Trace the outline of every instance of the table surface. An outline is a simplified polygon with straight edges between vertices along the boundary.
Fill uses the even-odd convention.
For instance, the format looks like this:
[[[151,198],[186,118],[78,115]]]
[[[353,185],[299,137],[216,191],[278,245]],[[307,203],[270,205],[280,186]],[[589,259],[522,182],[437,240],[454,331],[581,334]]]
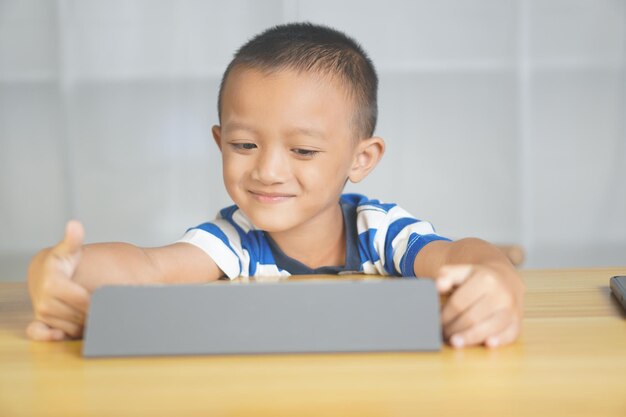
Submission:
[[[612,275],[626,275],[626,268],[521,271],[527,290],[522,337],[512,345],[493,350],[480,347],[456,350],[446,347],[440,352],[218,356],[85,359],[81,356],[82,341],[52,343],[32,342],[26,339],[24,329],[32,316],[25,283],[0,283],[0,416],[93,416],[116,415],[186,416],[198,415],[311,416],[341,415],[348,416],[480,415],[515,416],[626,416],[626,315],[611,294],[607,283]]]

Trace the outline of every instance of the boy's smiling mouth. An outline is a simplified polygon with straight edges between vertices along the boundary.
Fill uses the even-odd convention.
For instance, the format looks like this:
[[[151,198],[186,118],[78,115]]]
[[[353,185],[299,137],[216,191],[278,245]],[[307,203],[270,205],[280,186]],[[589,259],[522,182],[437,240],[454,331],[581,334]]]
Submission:
[[[284,193],[275,193],[265,192],[259,191],[249,190],[249,192],[255,200],[264,203],[278,203],[286,201],[291,198],[296,195]]]

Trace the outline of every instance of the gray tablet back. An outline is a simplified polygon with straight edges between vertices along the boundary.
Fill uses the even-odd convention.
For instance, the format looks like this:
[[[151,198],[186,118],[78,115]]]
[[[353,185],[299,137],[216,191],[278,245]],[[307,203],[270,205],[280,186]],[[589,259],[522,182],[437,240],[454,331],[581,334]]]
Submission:
[[[200,285],[142,286],[114,286],[102,287],[94,292],[86,325],[83,355],[87,357],[149,355],[189,355],[311,352],[402,351],[440,350],[441,342],[438,295],[432,281],[419,279],[382,279],[378,280],[310,280],[269,283],[220,283]]]

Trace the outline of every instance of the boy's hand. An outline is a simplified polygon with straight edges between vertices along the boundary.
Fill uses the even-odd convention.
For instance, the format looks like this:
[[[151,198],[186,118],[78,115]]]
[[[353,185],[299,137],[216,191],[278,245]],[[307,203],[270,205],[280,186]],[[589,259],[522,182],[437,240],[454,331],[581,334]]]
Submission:
[[[62,340],[68,337],[76,338],[82,335],[83,326],[88,309],[90,298],[89,292],[78,284],[72,281],[72,277],[80,261],[82,249],[84,230],[81,224],[76,221],[69,221],[66,226],[64,239],[55,246],[48,250],[39,254],[31,263],[28,276],[29,290],[36,319],[27,328],[27,334],[30,339],[41,341],[51,341]]]
[[[443,306],[441,318],[445,337],[453,347],[459,347],[481,344],[492,347],[510,343],[516,339],[521,329],[523,285],[512,267],[495,265],[450,265],[442,267],[436,282],[440,294],[451,294]]]

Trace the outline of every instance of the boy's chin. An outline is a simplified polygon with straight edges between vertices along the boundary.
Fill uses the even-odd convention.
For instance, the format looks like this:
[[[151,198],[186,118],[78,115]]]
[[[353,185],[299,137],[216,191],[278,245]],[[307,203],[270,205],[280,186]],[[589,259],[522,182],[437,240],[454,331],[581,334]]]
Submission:
[[[257,229],[271,234],[275,233],[279,233],[288,231],[294,227],[283,219],[276,219],[250,218],[253,224]]]
[[[292,218],[293,214],[293,210],[291,210],[286,207],[274,206],[276,207],[259,207],[254,204],[243,204],[238,206],[250,221],[255,228],[270,233],[276,233],[288,231],[294,227],[298,222],[297,218]]]

